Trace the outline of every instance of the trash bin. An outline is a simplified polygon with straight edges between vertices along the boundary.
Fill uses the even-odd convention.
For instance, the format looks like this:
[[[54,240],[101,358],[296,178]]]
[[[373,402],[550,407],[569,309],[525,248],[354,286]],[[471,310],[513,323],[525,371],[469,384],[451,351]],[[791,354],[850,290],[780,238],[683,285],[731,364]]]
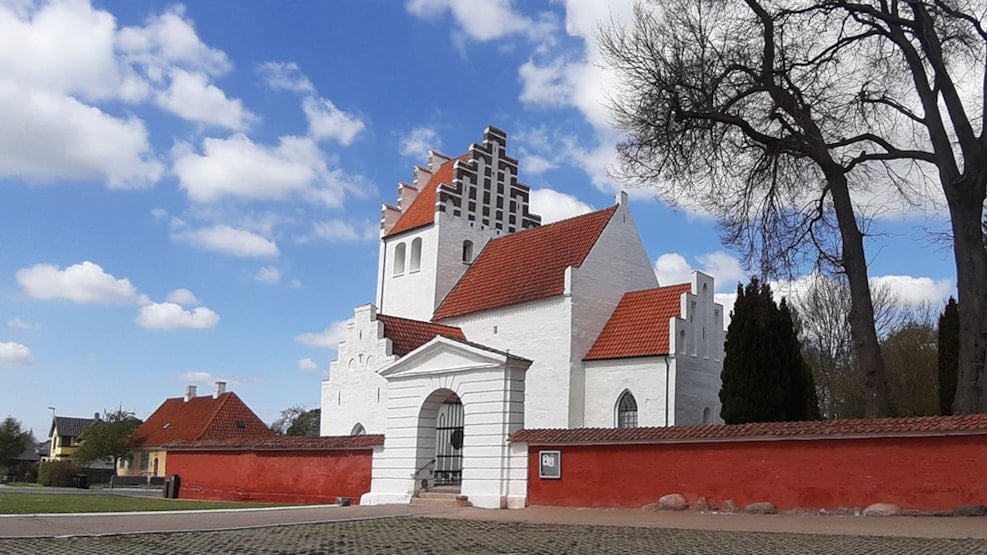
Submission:
[[[162,497],[167,499],[171,497],[171,490],[172,486],[171,481],[166,479],[163,486],[162,491]]]
[[[80,489],[89,489],[88,479],[88,475],[84,474],[77,474],[73,476],[73,485]]]
[[[169,481],[171,485],[170,498],[175,499],[179,499],[179,493],[181,481],[180,475],[174,474]]]

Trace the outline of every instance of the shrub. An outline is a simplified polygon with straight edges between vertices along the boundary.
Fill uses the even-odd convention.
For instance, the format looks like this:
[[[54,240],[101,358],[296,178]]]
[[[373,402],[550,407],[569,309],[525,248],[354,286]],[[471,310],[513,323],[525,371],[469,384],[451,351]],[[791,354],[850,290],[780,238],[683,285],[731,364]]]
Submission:
[[[38,483],[44,486],[67,487],[72,486],[72,476],[79,473],[79,467],[70,461],[54,461],[41,463],[38,473]]]

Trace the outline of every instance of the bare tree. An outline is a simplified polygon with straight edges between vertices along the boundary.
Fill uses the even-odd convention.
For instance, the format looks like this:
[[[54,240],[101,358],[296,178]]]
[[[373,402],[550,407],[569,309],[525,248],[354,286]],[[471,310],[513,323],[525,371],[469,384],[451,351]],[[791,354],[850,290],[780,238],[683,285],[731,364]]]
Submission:
[[[873,125],[895,130],[892,134],[864,133],[852,139],[865,158],[913,161],[916,176],[927,170],[940,185],[948,206],[957,276],[960,330],[959,363],[953,414],[987,411],[987,232],[983,225],[987,184],[987,138],[984,134],[987,112],[983,109],[987,86],[987,31],[984,26],[987,3],[982,0],[825,0],[806,3],[780,17],[803,21],[809,15],[835,23],[854,43],[847,48],[861,55],[872,77],[858,82],[855,109]]]
[[[670,203],[698,203],[719,217],[725,240],[743,251],[749,263],[768,276],[791,270],[807,260],[834,266],[846,275],[851,297],[849,321],[854,355],[863,370],[867,417],[889,414],[888,388],[876,330],[861,227],[851,194],[870,162],[881,157],[845,154],[856,143],[844,141],[846,129],[856,125],[841,83],[842,48],[860,38],[833,33],[807,17],[802,22],[816,25],[797,30],[780,25],[776,14],[765,7],[769,1],[745,0],[744,6],[719,0],[670,0],[653,9],[638,4],[629,27],[614,22],[600,31],[603,56],[620,77],[621,89],[610,106],[617,125],[629,138],[618,146],[624,180],[657,188]]]

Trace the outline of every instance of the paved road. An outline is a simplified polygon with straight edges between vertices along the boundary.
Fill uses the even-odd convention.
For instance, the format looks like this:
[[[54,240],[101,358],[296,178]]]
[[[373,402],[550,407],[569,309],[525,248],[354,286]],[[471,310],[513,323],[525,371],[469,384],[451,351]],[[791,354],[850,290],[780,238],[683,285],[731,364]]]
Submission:
[[[583,525],[408,516],[231,530],[56,538],[0,538],[0,552],[13,555],[57,552],[106,555],[140,553],[149,554],[207,554],[252,553],[262,554],[317,553],[362,554],[368,553],[395,554],[497,554],[520,553],[545,554],[651,553],[818,554],[883,553],[931,555],[987,554],[987,541],[979,539],[914,538],[895,536],[867,536],[753,532],[597,525]]]

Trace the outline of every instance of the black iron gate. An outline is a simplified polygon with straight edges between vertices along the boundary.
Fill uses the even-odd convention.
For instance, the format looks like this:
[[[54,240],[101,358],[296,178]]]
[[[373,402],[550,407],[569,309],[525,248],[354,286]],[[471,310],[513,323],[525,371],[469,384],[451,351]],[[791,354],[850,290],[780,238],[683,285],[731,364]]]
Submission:
[[[437,415],[436,438],[436,460],[434,474],[436,485],[457,485],[461,483],[462,473],[462,451],[464,435],[464,415],[463,406],[459,399],[451,396],[440,407]]]

